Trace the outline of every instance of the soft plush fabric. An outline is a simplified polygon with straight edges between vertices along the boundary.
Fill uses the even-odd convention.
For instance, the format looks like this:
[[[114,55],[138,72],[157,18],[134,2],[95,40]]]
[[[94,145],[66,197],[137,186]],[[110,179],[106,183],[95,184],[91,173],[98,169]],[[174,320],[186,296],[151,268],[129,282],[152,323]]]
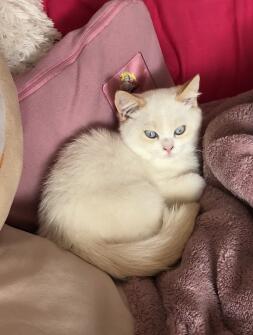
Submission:
[[[18,90],[24,130],[24,166],[20,184],[15,199],[9,219],[9,223],[30,231],[36,229],[36,212],[43,180],[58,150],[65,141],[70,139],[82,130],[92,126],[104,126],[111,127],[115,125],[116,115],[113,109],[111,100],[116,89],[120,88],[120,74],[125,71],[132,71],[137,72],[138,90],[171,85],[172,81],[166,69],[156,36],[147,10],[141,1],[129,0],[116,0],[104,8],[90,21],[88,25],[65,36],[33,70],[17,79],[16,83]],[[136,27],[135,22],[139,22]]]
[[[204,170],[206,180],[212,182],[215,176],[216,181],[214,186],[223,186],[233,194],[253,207],[253,104],[245,104],[237,106],[232,109],[225,112],[215,118],[208,127],[204,139],[204,157],[205,161]]]
[[[22,72],[36,63],[52,46],[54,42],[60,38],[60,33],[53,27],[53,23],[51,19],[49,19],[43,10],[41,0],[0,0],[0,51],[5,57],[10,70],[14,75]]]
[[[136,334],[155,335],[171,334],[175,335],[188,334],[234,334],[247,335],[252,334],[253,324],[253,292],[252,288],[253,268],[253,221],[252,210],[249,206],[253,206],[253,178],[252,174],[253,160],[253,90],[241,96],[231,99],[220,104],[214,104],[208,111],[209,123],[204,133],[203,148],[204,175],[208,185],[201,200],[201,212],[198,218],[194,232],[185,249],[181,264],[170,271],[166,271],[153,279],[133,279],[123,285],[131,306],[132,312],[136,320]]]
[[[0,235],[0,334],[7,335],[85,335],[133,335],[133,321],[129,311],[121,297],[120,293],[109,276],[88,264],[79,258],[66,251],[59,249],[52,242],[5,225]]]
[[[0,229],[2,228],[10,209],[18,184],[20,177],[22,165],[22,155],[23,147],[22,130],[16,89],[6,64],[0,56],[0,112],[2,116],[0,128],[2,127],[2,133],[3,137],[1,139],[3,145],[1,149],[0,170]]]
[[[175,1],[155,0],[144,0],[150,12],[167,65],[175,82],[180,83],[184,82],[197,73],[201,75],[201,81],[202,101],[209,101],[234,95],[247,90],[253,86],[253,63],[253,43],[252,39],[253,21],[253,2],[249,0],[228,0],[224,1],[216,0],[205,1],[201,0],[188,1],[182,0]],[[58,6],[58,0],[47,0],[44,5],[48,14],[53,20],[59,30],[65,33],[86,23],[90,17],[106,0],[77,0],[65,1],[63,6]]]

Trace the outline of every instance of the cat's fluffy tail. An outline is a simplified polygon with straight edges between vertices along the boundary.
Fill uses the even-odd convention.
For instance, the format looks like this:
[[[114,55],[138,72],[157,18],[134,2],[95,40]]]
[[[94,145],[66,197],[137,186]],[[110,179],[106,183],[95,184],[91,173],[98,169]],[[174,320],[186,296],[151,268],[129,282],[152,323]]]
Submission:
[[[174,263],[180,258],[185,245],[193,229],[196,217],[200,206],[196,203],[191,203],[164,210],[163,221],[161,228],[155,235],[144,240],[126,243],[106,243],[101,241],[83,240],[80,244],[80,249],[76,243],[75,247],[71,249],[74,253],[108,273],[112,276],[120,279],[131,276],[149,276],[167,268]]]

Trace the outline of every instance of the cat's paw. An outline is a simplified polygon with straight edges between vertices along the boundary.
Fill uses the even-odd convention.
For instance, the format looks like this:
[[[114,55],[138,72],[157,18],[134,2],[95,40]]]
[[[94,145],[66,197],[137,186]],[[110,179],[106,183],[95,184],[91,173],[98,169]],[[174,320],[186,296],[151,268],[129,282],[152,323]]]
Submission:
[[[198,201],[203,193],[204,189],[205,189],[206,183],[203,177],[197,174],[193,173],[189,174],[188,177],[191,185],[192,195],[192,200],[194,201]]]

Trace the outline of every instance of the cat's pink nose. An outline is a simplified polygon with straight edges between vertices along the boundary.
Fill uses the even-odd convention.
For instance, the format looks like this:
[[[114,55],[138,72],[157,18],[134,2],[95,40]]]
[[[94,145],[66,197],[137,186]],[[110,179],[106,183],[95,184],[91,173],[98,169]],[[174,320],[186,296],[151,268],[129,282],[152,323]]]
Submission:
[[[173,150],[174,146],[165,146],[164,145],[163,150],[167,151],[168,154]]]

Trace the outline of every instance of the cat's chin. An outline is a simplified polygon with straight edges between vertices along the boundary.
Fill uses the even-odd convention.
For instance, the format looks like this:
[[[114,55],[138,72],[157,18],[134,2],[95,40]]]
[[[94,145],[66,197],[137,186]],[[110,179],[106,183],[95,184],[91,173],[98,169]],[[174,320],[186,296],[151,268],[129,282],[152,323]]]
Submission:
[[[166,160],[171,159],[175,157],[176,156],[172,154],[168,154],[166,155],[165,155],[161,158],[164,160]]]
[[[174,152],[166,153],[162,153],[159,155],[145,152],[135,151],[136,154],[144,160],[146,161],[155,162],[161,163],[168,162],[176,158],[177,154]]]
[[[153,156],[148,159],[151,163],[153,165],[157,165],[155,166],[170,164],[177,158],[177,155],[175,153],[171,153],[169,154],[162,154],[159,156]]]

